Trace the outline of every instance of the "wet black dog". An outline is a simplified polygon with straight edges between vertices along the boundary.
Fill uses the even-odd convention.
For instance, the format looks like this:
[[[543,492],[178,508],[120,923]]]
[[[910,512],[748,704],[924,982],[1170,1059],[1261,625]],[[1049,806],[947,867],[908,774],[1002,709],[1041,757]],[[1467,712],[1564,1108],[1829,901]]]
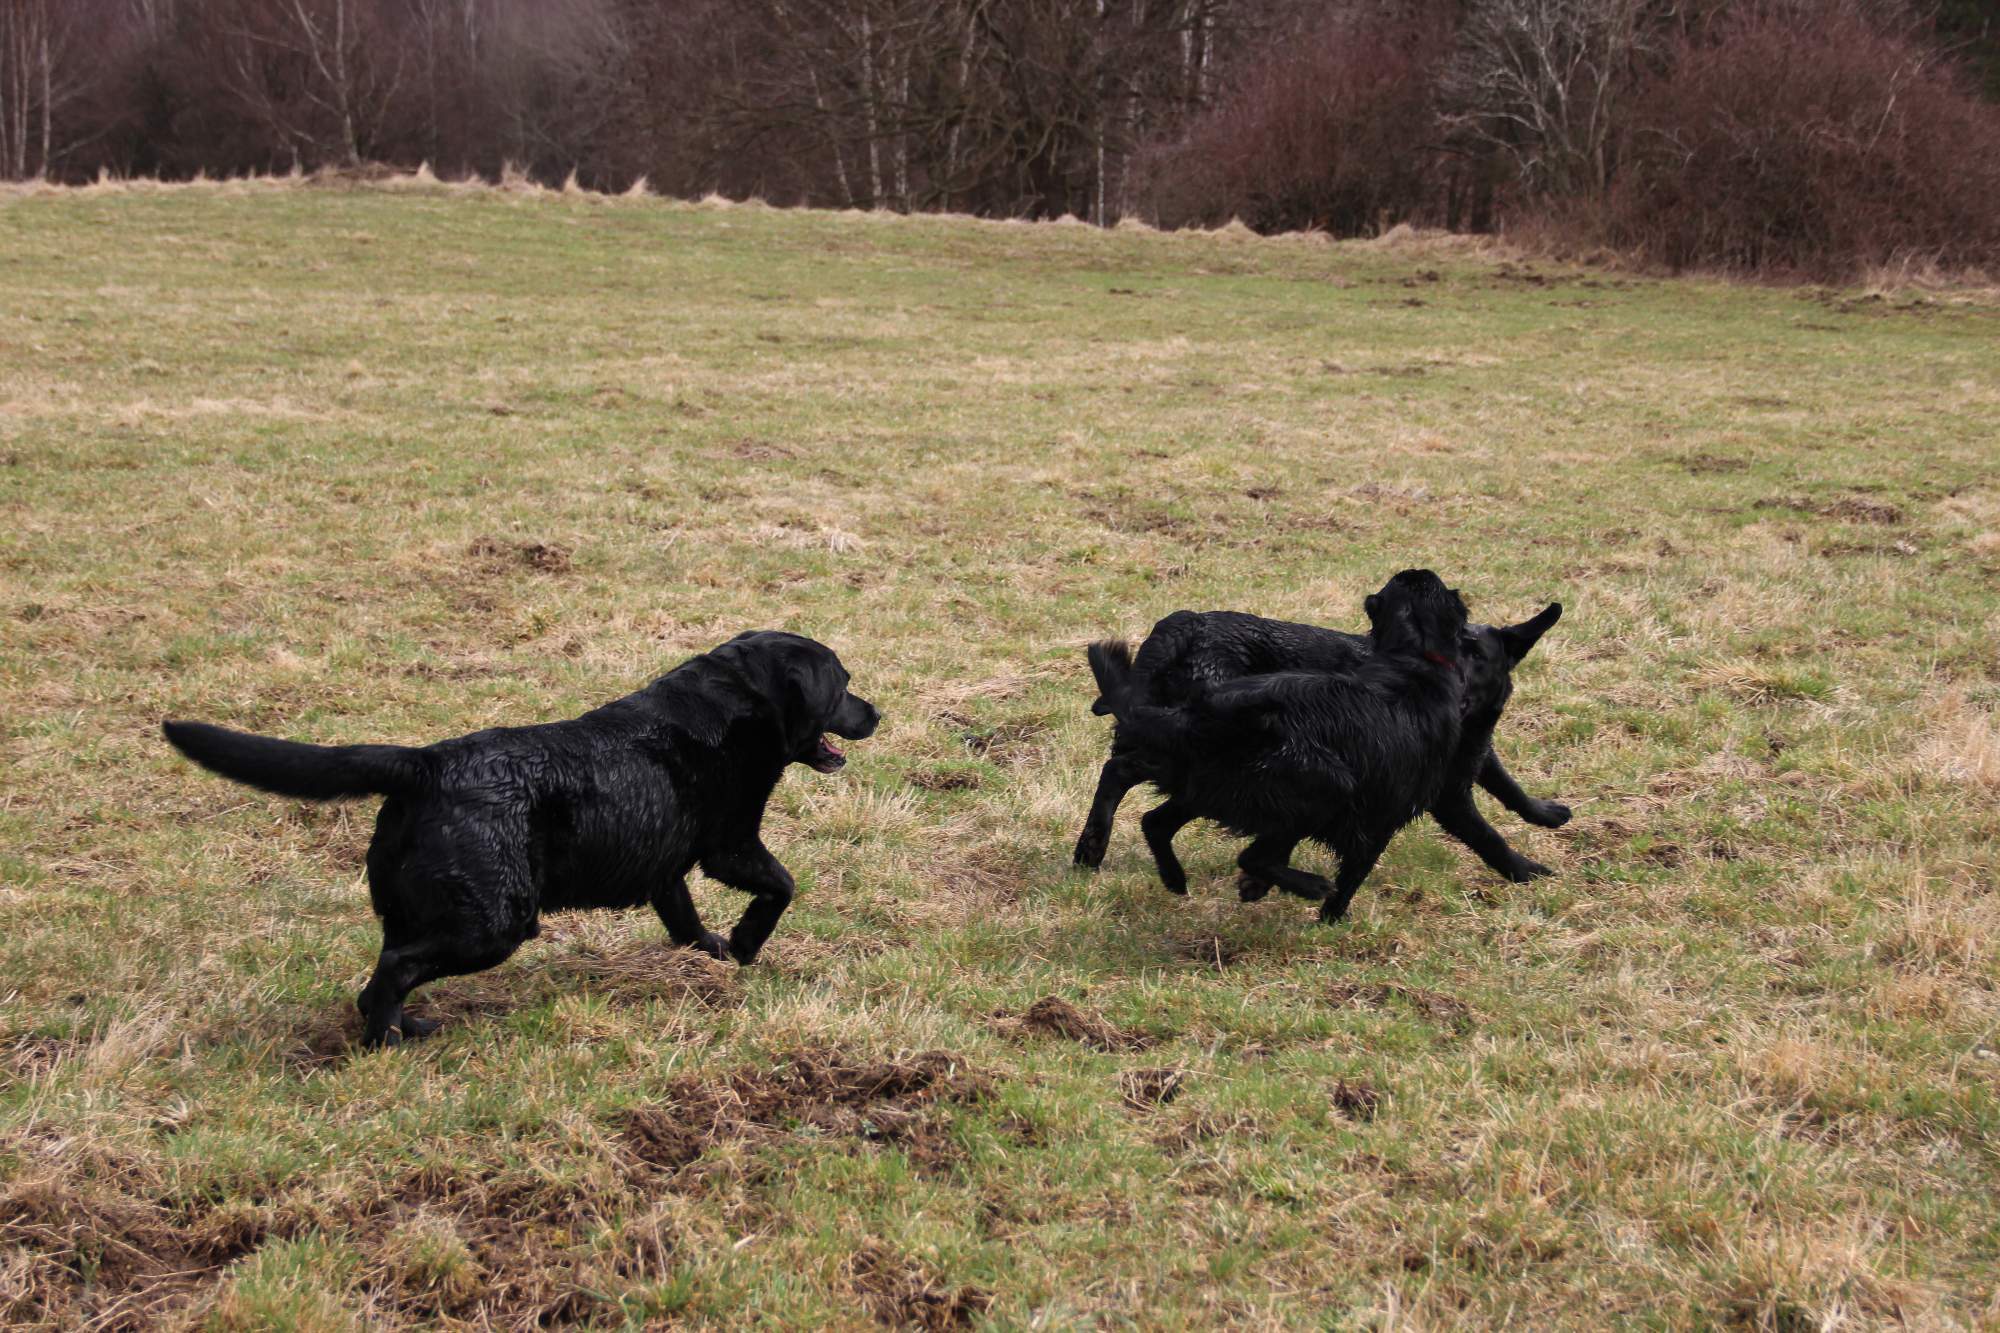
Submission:
[[[1130,771],[1168,796],[1141,823],[1166,887],[1185,893],[1186,875],[1171,847],[1173,836],[1193,818],[1210,818],[1252,841],[1239,858],[1249,898],[1271,885],[1321,903],[1321,920],[1338,921],[1395,831],[1435,804],[1453,774],[1468,713],[1498,717],[1490,698],[1467,708],[1467,675],[1456,654],[1475,647],[1461,598],[1428,571],[1403,571],[1366,603],[1373,628],[1374,650],[1344,672],[1273,672],[1211,683],[1196,679],[1184,701],[1165,707],[1136,699],[1131,651],[1123,643],[1094,644],[1089,656],[1107,708],[1117,720],[1117,745]],[[1335,882],[1289,867],[1291,853],[1307,837],[1322,842],[1341,858]],[[1508,671],[1483,655],[1472,682],[1491,694]]]
[[[1491,746],[1492,733],[1512,692],[1511,671],[1562,613],[1555,602],[1530,620],[1512,627],[1470,626],[1458,656],[1470,673],[1465,697],[1474,711],[1466,716],[1452,774],[1430,811],[1446,832],[1463,842],[1504,878],[1520,883],[1551,873],[1548,868],[1514,850],[1479,812],[1470,792],[1474,781],[1527,822],[1550,829],[1563,826],[1572,814],[1566,805],[1528,796],[1507,770]],[[1370,637],[1234,612],[1176,612],[1159,621],[1140,647],[1132,666],[1131,695],[1140,702],[1166,707],[1187,698],[1196,687],[1254,674],[1287,671],[1350,672],[1373,650]],[[1117,809],[1128,791],[1143,780],[1124,749],[1115,739],[1073,854],[1076,864],[1094,868],[1103,862]],[[1109,711],[1100,698],[1092,707],[1099,715]]]
[[[823,733],[860,740],[875,732],[878,709],[848,690],[849,675],[831,649],[801,635],[747,632],[679,666],[644,689],[567,722],[488,730],[422,747],[306,745],[189,722],[165,722],[166,738],[196,762],[226,777],[278,794],[313,799],[385,795],[367,858],[371,899],[385,931],[380,963],[358,1000],[370,1046],[427,1034],[436,1024],[403,1014],[406,995],[428,981],[496,966],[539,931],[539,915],[551,909],[653,905],[674,941],[743,963],[753,961],[794,894],[794,881],[761,842],[760,827],[769,796],[789,763],[832,773],[846,761]],[[695,867],[754,898],[726,940],[702,926],[684,878]]]

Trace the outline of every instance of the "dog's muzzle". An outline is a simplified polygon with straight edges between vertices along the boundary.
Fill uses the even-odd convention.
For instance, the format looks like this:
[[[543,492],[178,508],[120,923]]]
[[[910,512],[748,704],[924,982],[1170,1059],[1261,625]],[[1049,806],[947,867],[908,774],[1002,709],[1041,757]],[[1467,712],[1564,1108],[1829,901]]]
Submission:
[[[847,759],[844,753],[823,735],[818,741],[815,751],[803,761],[810,767],[819,772],[828,773],[836,771],[845,765]]]

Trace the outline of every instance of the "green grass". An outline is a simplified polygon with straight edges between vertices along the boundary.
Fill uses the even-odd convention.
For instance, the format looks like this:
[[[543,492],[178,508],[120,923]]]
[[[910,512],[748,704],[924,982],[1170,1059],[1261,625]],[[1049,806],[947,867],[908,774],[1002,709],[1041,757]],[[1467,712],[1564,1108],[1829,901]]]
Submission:
[[[0,199],[0,1302],[7,1322],[331,1326],[449,1322],[817,1326],[967,1319],[1000,1327],[1992,1325],[2000,1320],[2000,735],[2000,309],[1968,296],[1783,290],[1564,270],[1440,240],[1350,245],[429,189],[346,191],[275,185],[21,193]],[[772,801],[770,839],[803,890],[758,966],[740,973],[670,950],[650,912],[562,917],[504,968],[418,993],[448,1026],[422,1047],[361,1054],[351,1004],[379,940],[359,875],[372,810],[269,799],[193,770],[157,738],[162,716],[194,716],[316,741],[411,741],[578,713],[748,626],[787,626],[833,643],[889,720],[836,778],[794,769]],[[1435,566],[1493,621],[1562,599],[1567,614],[1523,668],[1499,744],[1526,786],[1577,807],[1559,833],[1495,822],[1557,877],[1509,887],[1425,822],[1400,835],[1340,928],[1293,901],[1236,902],[1228,840],[1189,830],[1190,898],[1160,890],[1127,809],[1101,875],[1067,864],[1105,743],[1080,649],[1180,607],[1232,607],[1355,627],[1362,595],[1404,565]],[[1045,996],[1076,1005],[1091,1044],[1019,1022]],[[740,899],[699,883],[704,913],[731,920]]]

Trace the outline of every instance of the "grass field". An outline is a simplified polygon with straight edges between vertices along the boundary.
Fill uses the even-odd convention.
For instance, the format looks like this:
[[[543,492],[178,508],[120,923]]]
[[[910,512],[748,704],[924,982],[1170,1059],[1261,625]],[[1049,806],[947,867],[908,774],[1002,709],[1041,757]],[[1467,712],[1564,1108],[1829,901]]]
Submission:
[[[1566,270],[1438,240],[1351,244],[797,213],[542,194],[265,186],[13,194],[0,213],[0,1318],[9,1324],[338,1328],[443,1322],[990,1327],[2000,1326],[2000,305],[1964,296],[1755,288]],[[191,768],[158,739],[160,718],[188,715],[315,741],[412,741],[575,714],[748,626],[792,627],[834,644],[889,720],[837,777],[793,769],[772,801],[770,839],[802,889],[759,966],[740,972],[670,949],[650,911],[563,917],[501,969],[417,993],[447,1027],[420,1047],[360,1053],[352,1001],[379,944],[359,873],[373,808],[268,799]],[[1529,789],[1577,808],[1559,833],[1494,821],[1556,877],[1510,887],[1426,822],[1403,832],[1339,928],[1296,901],[1236,902],[1230,841],[1189,830],[1190,898],[1161,891],[1126,808],[1103,873],[1074,873],[1068,857],[1106,742],[1080,649],[1180,607],[1229,607],[1358,627],[1360,597],[1403,565],[1437,567],[1485,619],[1518,619],[1557,597],[1568,613],[1523,668],[1499,746]],[[740,898],[698,882],[704,913],[733,920]]]

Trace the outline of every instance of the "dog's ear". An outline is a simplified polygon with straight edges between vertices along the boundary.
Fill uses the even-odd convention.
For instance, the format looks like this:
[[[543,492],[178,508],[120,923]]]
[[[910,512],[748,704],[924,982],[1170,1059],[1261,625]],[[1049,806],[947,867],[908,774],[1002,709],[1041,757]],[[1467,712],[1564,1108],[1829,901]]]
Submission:
[[[823,728],[823,723],[837,709],[843,689],[835,665],[820,653],[801,653],[792,657],[785,667],[784,680],[786,713],[793,726],[803,731],[808,728],[815,737]]]
[[[1510,659],[1510,664],[1518,664],[1535,645],[1545,632],[1557,622],[1562,612],[1562,605],[1555,601],[1531,619],[1514,626],[1501,627],[1497,631]]]
[[[1412,622],[1407,601],[1401,598],[1390,599],[1379,593],[1371,593],[1364,598],[1364,611],[1370,622],[1372,634],[1379,640],[1400,624],[1406,626]]]

